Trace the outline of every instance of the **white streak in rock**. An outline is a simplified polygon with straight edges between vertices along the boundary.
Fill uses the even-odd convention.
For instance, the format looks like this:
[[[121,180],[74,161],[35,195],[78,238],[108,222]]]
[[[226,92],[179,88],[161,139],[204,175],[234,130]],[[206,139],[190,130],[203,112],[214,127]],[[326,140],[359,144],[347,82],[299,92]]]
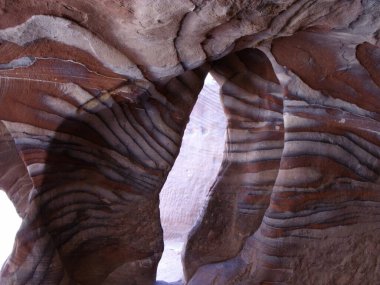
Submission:
[[[74,23],[64,19],[56,17],[40,15],[35,15],[21,25],[1,30],[0,31],[0,40],[12,42],[22,46],[28,43],[44,38],[70,45],[88,52],[99,60],[107,67],[117,73],[136,79],[142,79],[143,76],[137,66],[132,62],[122,53],[104,42],[90,32]]]

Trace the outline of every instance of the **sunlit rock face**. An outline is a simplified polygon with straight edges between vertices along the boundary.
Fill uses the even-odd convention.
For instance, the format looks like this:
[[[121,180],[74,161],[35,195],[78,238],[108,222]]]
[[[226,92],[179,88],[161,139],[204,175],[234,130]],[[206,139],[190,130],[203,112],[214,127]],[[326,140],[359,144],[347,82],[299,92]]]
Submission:
[[[226,119],[220,99],[219,92],[219,87],[216,81],[209,75],[205,81],[205,85],[200,94],[190,116],[190,119],[184,134],[180,152],[160,194],[160,203],[161,221],[164,232],[165,239],[184,241],[187,237],[188,233],[195,224],[209,198],[209,191],[216,178],[222,162],[224,149],[226,128]]]
[[[209,130],[226,134],[221,166],[217,172],[208,162],[202,179],[207,190],[195,195],[198,188],[189,183],[180,202],[181,193],[176,193],[175,201],[162,211],[169,220],[171,211],[181,213],[202,201],[206,192],[208,197],[201,216],[190,232],[183,254],[185,282],[192,285],[313,284],[380,284],[380,232],[380,159],[379,113],[380,75],[380,6],[377,0],[370,0],[196,1],[30,0],[16,1],[0,0],[0,130],[1,138],[0,183],[23,219],[12,254],[1,271],[0,284],[155,284],[157,266],[163,250],[163,234],[160,221],[159,194],[165,182],[176,192],[184,183],[177,171],[177,183],[167,178],[179,153],[185,129],[206,77],[210,73],[218,83],[224,116],[212,117],[213,122],[227,120],[226,128],[222,123]],[[183,220],[187,229],[196,216],[195,211]],[[201,111],[196,116],[202,124],[210,118]],[[192,171],[202,172],[203,167],[193,164]]]

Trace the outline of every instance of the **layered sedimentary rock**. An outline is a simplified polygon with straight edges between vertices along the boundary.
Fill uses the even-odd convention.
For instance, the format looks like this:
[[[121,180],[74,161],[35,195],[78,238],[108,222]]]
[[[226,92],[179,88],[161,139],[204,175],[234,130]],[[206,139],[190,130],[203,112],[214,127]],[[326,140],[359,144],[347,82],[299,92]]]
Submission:
[[[7,190],[7,195],[13,203],[17,212],[21,217],[25,216],[26,209],[28,208],[28,196],[33,186],[28,172],[15,146],[15,144],[11,135],[3,123],[0,123],[0,174],[1,172],[0,181],[0,187]]]
[[[223,107],[228,120],[226,146],[222,165],[201,218],[190,234],[183,257],[186,282],[192,285],[225,284],[376,284],[380,282],[379,242],[380,160],[379,111],[380,77],[380,6],[376,0],[196,1],[71,1],[2,1],[0,5],[0,93],[1,144],[0,186],[4,187],[23,219],[13,253],[1,272],[0,284],[153,284],[163,245],[158,206],[159,193],[178,154],[188,118],[208,72],[218,80]]]
[[[213,74],[220,83],[222,100],[228,120],[226,150],[223,162],[215,184],[206,210],[200,223],[193,229],[186,246],[186,253],[184,261],[187,276],[191,276],[200,265],[222,261],[235,256],[240,250],[245,239],[256,231],[268,206],[271,192],[277,176],[283,147],[283,108],[281,88],[269,61],[263,52],[251,48],[226,57],[214,63]]]
[[[124,284],[127,280],[133,284],[148,284],[154,281],[156,267],[163,248],[161,227],[159,221],[158,194],[178,152],[184,128],[196,97],[201,88],[207,69],[202,68],[186,72],[162,84],[153,85],[138,81],[133,82],[102,67],[88,54],[70,54],[59,57],[65,47],[55,48],[48,58],[36,55],[32,45],[20,51],[8,44],[2,44],[2,54],[10,60],[0,71],[2,78],[2,117],[27,168],[33,187],[29,194],[26,214],[16,241],[16,246],[12,256],[2,272],[2,282],[12,284],[22,284],[31,280],[37,284],[43,283]],[[4,188],[8,192],[13,189]]]

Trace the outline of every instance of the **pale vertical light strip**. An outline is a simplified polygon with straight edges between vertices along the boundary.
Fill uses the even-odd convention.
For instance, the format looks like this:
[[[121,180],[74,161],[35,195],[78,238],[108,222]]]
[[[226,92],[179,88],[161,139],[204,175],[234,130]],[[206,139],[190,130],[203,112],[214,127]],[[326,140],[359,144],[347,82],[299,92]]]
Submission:
[[[223,156],[225,137],[225,132],[227,124],[219,96],[219,87],[216,81],[209,74],[205,80],[205,84],[193,109],[184,135],[180,153],[160,194],[161,221],[164,229],[165,249],[158,267],[157,280],[164,280],[165,282],[156,284],[168,284],[166,282],[179,282],[170,284],[177,285],[181,284],[182,273],[181,254],[183,242],[188,232],[194,224],[207,200],[207,194],[218,172]]]
[[[1,188],[0,191],[0,230],[1,228],[0,235],[0,268],[1,268],[12,251],[15,237],[18,230],[21,224],[21,219],[18,215],[14,206],[5,193]]]

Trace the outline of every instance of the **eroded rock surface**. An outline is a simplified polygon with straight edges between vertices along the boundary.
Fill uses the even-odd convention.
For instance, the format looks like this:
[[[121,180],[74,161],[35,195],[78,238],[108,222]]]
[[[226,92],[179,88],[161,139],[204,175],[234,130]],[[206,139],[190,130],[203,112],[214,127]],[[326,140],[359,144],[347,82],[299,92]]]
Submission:
[[[190,234],[183,257],[186,282],[192,285],[311,284],[380,284],[380,207],[380,135],[379,113],[380,79],[380,6],[377,0],[360,0],[206,1],[40,0],[0,0],[0,93],[1,147],[0,182],[23,218],[13,253],[1,271],[0,284],[154,284],[157,265],[163,249],[162,230],[159,219],[159,193],[178,154],[184,130],[207,73],[212,73],[220,85],[220,95],[228,122],[225,152],[222,165],[201,218]]]

